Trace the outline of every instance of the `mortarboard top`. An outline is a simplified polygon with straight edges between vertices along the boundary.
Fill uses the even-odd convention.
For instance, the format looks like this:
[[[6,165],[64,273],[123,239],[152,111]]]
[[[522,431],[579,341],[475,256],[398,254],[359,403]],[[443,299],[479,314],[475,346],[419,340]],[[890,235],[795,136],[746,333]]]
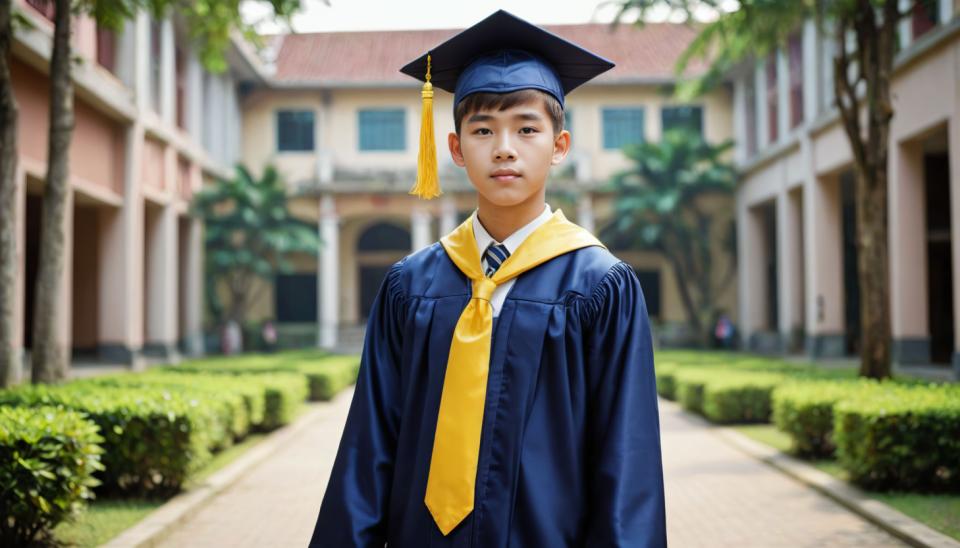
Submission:
[[[526,89],[538,89],[550,94],[563,106],[565,95],[580,85],[614,67],[613,63],[554,34],[502,10],[498,10],[485,19],[445,41],[399,70],[403,73],[425,82],[422,92],[423,110],[417,180],[411,193],[428,200],[440,194],[437,172],[432,109],[433,86],[454,93],[454,106],[471,93],[484,92],[504,93]]]

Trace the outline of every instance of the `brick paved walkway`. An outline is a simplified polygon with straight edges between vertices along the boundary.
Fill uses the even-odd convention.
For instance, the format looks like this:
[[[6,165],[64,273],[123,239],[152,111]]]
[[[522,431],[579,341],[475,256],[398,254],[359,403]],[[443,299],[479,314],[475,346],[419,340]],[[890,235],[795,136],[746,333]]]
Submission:
[[[660,402],[666,485],[668,531],[670,547],[787,547],[904,546],[899,542],[825,497],[727,445],[700,422],[687,417],[671,402]],[[328,412],[318,417],[293,442],[277,451],[200,511],[161,545],[167,547],[282,547],[304,547],[309,539],[335,454],[352,393],[348,390],[329,405]]]

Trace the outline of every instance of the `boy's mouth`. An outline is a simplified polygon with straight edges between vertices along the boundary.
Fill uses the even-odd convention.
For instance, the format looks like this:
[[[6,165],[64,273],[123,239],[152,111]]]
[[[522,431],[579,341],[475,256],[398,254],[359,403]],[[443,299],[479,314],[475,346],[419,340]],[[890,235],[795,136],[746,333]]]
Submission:
[[[491,173],[491,177],[498,181],[505,182],[514,180],[520,177],[520,173],[518,171],[510,169],[498,169]]]

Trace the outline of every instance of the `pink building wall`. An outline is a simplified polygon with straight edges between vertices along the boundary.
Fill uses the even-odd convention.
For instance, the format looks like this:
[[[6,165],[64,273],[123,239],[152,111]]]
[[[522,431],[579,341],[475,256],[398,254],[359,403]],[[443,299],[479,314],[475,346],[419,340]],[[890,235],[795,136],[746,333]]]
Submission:
[[[105,188],[119,194],[123,194],[124,130],[120,123],[96,111],[79,98],[75,98],[75,127],[70,150],[71,177],[77,177],[87,183]],[[18,148],[21,159],[25,160],[29,169],[45,172],[47,153],[47,140],[49,121],[49,82],[45,75],[14,58],[11,67],[14,92],[20,109],[18,129]]]

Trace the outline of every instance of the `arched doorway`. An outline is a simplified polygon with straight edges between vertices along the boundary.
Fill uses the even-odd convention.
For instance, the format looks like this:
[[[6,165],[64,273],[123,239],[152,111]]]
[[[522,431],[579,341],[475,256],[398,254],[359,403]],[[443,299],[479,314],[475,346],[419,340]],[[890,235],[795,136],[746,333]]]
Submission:
[[[358,238],[357,249],[357,258],[359,278],[359,289],[360,297],[359,302],[361,322],[365,322],[368,317],[375,298],[382,282],[389,269],[394,263],[410,253],[411,247],[411,235],[407,229],[389,222],[376,222],[365,229]]]

